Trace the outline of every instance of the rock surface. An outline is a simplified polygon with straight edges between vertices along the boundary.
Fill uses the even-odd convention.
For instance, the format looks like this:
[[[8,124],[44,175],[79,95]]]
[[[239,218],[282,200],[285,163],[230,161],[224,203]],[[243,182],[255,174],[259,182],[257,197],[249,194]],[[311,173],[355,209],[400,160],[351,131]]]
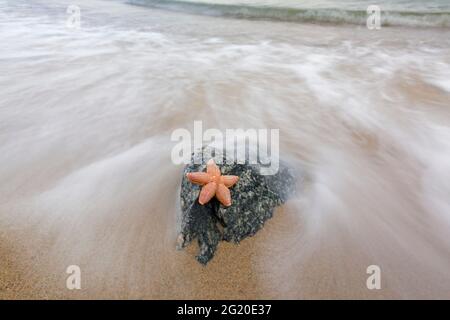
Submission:
[[[202,206],[198,202],[198,198],[201,187],[193,184],[185,177],[187,172],[206,171],[206,162],[210,159],[202,159],[201,153],[192,155],[191,162],[184,169],[180,195],[182,212],[181,223],[181,230],[178,240],[178,249],[185,248],[192,240],[197,239],[199,246],[199,253],[196,258],[201,264],[206,264],[212,259],[220,241],[226,241],[238,243],[244,239],[253,235],[262,228],[265,222],[272,217],[274,208],[285,202],[295,189],[295,178],[292,170],[281,162],[278,171],[275,175],[260,175],[259,165],[241,164],[218,164],[223,175],[236,175],[240,178],[237,184],[230,188],[232,200],[232,205],[228,207],[223,206],[214,198],[208,203]]]

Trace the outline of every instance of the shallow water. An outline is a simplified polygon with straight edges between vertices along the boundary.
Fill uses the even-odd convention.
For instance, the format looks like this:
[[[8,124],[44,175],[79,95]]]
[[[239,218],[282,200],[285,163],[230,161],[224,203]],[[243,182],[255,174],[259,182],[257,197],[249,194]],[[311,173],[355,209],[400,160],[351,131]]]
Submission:
[[[431,0],[427,1],[417,0],[382,0],[375,3],[370,0],[250,0],[243,1],[239,0],[125,0],[128,3],[178,12],[186,12],[203,15],[238,18],[243,19],[322,23],[339,24],[350,24],[365,25],[367,18],[367,12],[373,13],[374,9],[380,11],[380,22],[384,26],[450,27],[450,3],[446,0]]]
[[[450,298],[450,82],[450,40],[448,28],[388,28],[370,32],[364,25],[341,26],[238,20],[158,10],[110,1],[78,1],[82,11],[81,30],[66,29],[68,1],[0,1],[0,179],[0,238],[14,250],[23,283],[31,283],[31,289],[20,285],[19,296],[57,297],[206,298],[282,298],[353,297]],[[175,251],[181,166],[172,165],[170,135],[175,128],[192,128],[194,120],[202,120],[205,128],[280,128],[280,157],[308,177],[303,188],[276,215],[259,234],[237,246],[223,244],[213,262],[203,269],[194,260],[195,247],[182,252]],[[76,293],[65,290],[65,268],[74,263],[83,269],[83,292]],[[369,291],[366,287],[366,266],[378,264],[382,271],[382,291]]]

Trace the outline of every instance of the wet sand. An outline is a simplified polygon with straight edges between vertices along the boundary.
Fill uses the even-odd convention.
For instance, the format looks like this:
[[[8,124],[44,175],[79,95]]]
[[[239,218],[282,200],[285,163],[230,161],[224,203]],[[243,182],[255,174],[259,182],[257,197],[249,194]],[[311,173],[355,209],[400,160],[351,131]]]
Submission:
[[[67,276],[62,268],[59,274],[54,273],[54,267],[47,260],[45,251],[53,245],[49,243],[38,253],[27,256],[25,247],[20,247],[21,240],[15,239],[13,246],[3,236],[1,249],[0,299],[175,299],[296,299],[300,298],[311,299],[368,298],[372,299],[383,298],[394,298],[399,297],[387,288],[380,292],[369,292],[365,287],[366,274],[363,269],[358,270],[355,266],[364,267],[364,257],[350,252],[352,260],[348,267],[359,273],[358,280],[350,283],[336,279],[330,283],[330,278],[333,274],[332,265],[328,259],[318,259],[304,270],[301,278],[292,280],[298,288],[290,289],[288,293],[279,291],[276,286],[271,288],[261,283],[261,278],[267,277],[276,278],[278,272],[261,274],[258,268],[258,256],[265,255],[270,259],[270,254],[274,254],[273,265],[288,263],[279,259],[277,252],[290,249],[273,246],[267,248],[264,244],[283,241],[283,233],[298,230],[294,218],[281,208],[262,231],[238,245],[227,243],[221,243],[215,258],[204,268],[194,258],[198,246],[193,244],[183,251],[172,250],[158,261],[145,261],[145,265],[159,269],[163,263],[164,271],[154,275],[152,279],[142,279],[137,288],[130,287],[130,279],[122,279],[115,276],[114,272],[118,272],[122,275],[132,272],[143,272],[146,266],[134,266],[128,265],[119,270],[115,269],[111,274],[101,278],[88,276],[90,272],[96,271],[82,265],[82,290],[67,290],[65,281]],[[333,256],[333,248],[330,247],[328,255]],[[318,256],[325,256],[322,251]],[[310,278],[303,282],[303,277]],[[300,293],[308,291],[307,295]]]

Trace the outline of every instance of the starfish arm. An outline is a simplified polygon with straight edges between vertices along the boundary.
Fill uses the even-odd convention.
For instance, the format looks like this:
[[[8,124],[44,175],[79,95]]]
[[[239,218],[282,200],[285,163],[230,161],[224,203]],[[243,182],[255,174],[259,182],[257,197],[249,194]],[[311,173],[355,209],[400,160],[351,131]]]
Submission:
[[[219,201],[225,206],[230,206],[231,204],[231,195],[229,189],[223,184],[219,184],[217,187],[216,196]]]
[[[190,172],[192,173],[187,173],[186,176],[190,182],[194,183],[195,184],[204,185],[208,183],[209,183],[211,178],[209,174],[204,172]]]
[[[221,176],[221,173],[219,168],[216,164],[213,159],[210,159],[207,163],[207,173],[211,175],[211,176],[215,176],[217,177]]]
[[[221,176],[221,180],[224,185],[228,188],[232,186],[238,182],[239,178],[238,176],[228,175],[224,175],[226,176]]]
[[[216,192],[217,188],[217,183],[213,182],[209,182],[209,183],[203,186],[200,193],[199,198],[199,202],[202,206],[203,205],[211,200],[214,196]]]

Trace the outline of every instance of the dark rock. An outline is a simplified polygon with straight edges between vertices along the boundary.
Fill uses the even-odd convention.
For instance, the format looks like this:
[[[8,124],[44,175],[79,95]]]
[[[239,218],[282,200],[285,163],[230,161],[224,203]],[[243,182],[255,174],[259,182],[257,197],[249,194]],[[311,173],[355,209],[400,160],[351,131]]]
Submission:
[[[198,202],[198,197],[201,187],[193,184],[186,177],[187,172],[206,171],[206,163],[209,159],[201,159],[201,154],[192,155],[191,163],[186,166],[183,173],[180,196],[182,213],[181,222],[181,230],[178,242],[178,247],[183,248],[196,238],[200,247],[197,259],[200,263],[205,264],[213,257],[219,242],[223,240],[238,243],[247,237],[253,236],[257,231],[261,229],[266,221],[271,218],[275,207],[284,203],[295,188],[295,178],[292,170],[281,162],[278,171],[275,175],[260,175],[260,165],[240,164],[218,164],[223,175],[236,175],[240,177],[238,183],[231,188],[232,205],[228,207],[223,206],[214,198],[208,203],[202,206]]]

